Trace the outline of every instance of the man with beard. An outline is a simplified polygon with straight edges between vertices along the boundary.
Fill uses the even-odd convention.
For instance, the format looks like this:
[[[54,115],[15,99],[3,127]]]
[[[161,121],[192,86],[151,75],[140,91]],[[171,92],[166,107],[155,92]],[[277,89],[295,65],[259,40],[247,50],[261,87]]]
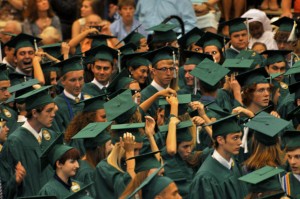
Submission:
[[[11,81],[12,85],[15,85],[23,82],[27,79],[35,78],[38,79],[41,84],[45,83],[44,77],[39,61],[40,63],[41,57],[34,51],[36,51],[35,46],[41,39],[39,38],[33,37],[29,35],[21,33],[7,43],[6,46],[14,48],[14,59],[16,64],[16,68],[15,72],[11,73],[10,76]]]

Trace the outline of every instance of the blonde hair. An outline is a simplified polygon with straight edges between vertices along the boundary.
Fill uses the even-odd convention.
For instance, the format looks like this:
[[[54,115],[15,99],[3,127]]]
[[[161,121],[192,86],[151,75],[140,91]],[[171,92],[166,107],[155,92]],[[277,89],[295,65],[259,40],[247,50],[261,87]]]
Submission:
[[[59,30],[52,26],[48,26],[50,27],[45,28],[40,35],[40,36],[42,39],[42,41],[44,45],[49,44],[57,43],[62,41],[62,37],[60,32],[59,31]]]
[[[121,160],[125,155],[125,151],[121,145],[119,141],[118,143],[115,144],[111,152],[107,158],[107,162],[116,169],[123,173],[125,173],[121,167]]]

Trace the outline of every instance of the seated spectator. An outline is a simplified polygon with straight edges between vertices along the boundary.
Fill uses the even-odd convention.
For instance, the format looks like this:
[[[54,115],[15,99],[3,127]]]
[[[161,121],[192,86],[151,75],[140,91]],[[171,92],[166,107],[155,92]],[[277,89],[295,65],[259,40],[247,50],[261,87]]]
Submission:
[[[4,1],[0,1],[0,29],[2,29],[5,25],[8,20],[13,20],[22,21],[23,19],[22,15],[22,11],[24,7],[24,0],[5,1],[3,0]]]
[[[269,19],[266,15],[265,12],[255,9],[251,9],[242,15],[243,18],[253,18],[249,20],[248,21],[249,25],[250,37],[248,47],[252,49],[252,45],[256,42],[260,42],[263,43],[267,46],[267,50],[276,50],[278,49],[277,44],[273,37],[274,37],[274,35],[272,31],[271,23]]]
[[[121,18],[113,22],[110,27],[112,34],[118,38],[120,40],[124,38],[132,31],[142,24],[134,18],[135,8],[135,1],[133,0],[120,0],[118,4],[119,12]],[[144,29],[142,25],[138,31],[145,36],[147,36],[147,34]]]
[[[252,48],[251,49],[256,52],[259,53],[261,53],[265,51],[266,49],[267,51],[267,48],[265,44],[260,42],[255,42],[252,46]]]
[[[60,31],[52,26],[48,26],[50,27],[45,28],[40,35],[40,37],[42,40],[43,45],[45,45],[54,44],[62,41],[62,34],[61,36]]]
[[[28,3],[28,7],[26,11],[25,12],[25,18],[26,18],[23,25],[23,29],[24,33],[29,34],[33,36],[39,36],[44,29],[50,26],[52,26],[59,30],[61,35],[61,28],[59,19],[55,14],[50,6],[49,1],[47,0],[29,0]]]

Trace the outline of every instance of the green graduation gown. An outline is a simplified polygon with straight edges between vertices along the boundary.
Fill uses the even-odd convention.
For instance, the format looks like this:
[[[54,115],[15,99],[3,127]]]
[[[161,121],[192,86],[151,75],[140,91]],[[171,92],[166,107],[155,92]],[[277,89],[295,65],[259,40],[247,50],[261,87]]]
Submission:
[[[186,162],[180,157],[178,153],[174,156],[169,156],[171,155],[167,154],[166,150],[163,150],[162,155],[163,159],[166,164],[164,167],[164,176],[166,176],[172,179],[176,184],[179,190],[179,192],[183,199],[188,198],[190,185],[192,181],[194,176],[194,172],[192,168],[188,166]]]
[[[84,84],[82,92],[83,91],[85,93],[86,93],[92,96],[96,96],[101,95],[105,93],[103,89],[102,91],[98,86],[91,82]]]
[[[153,95],[159,91],[154,87],[152,85],[148,85],[147,87],[142,90],[141,95],[141,103],[145,101]],[[151,106],[147,112],[150,116],[155,117],[156,117],[156,112],[159,106],[158,103],[158,98]]]
[[[25,169],[27,174],[24,179],[22,183],[17,188],[17,196],[29,196],[36,195],[44,184],[53,176],[53,169],[48,165],[42,172],[40,157],[42,153],[47,147],[51,142],[53,142],[58,135],[54,131],[47,130],[49,137],[45,137],[43,136],[41,145],[39,144],[36,138],[24,127],[20,127],[10,135],[7,140],[2,150],[1,155],[0,161],[3,161],[3,165],[8,167],[5,172],[9,172],[9,170],[13,170],[18,162],[19,160]]]
[[[232,59],[236,57],[239,53],[239,52],[231,48],[229,48],[225,50],[225,53],[226,59]]]
[[[127,172],[123,173],[107,163],[106,159],[100,162],[96,167],[95,174],[95,184],[94,184],[96,192],[96,197],[94,198],[101,199],[114,199],[119,197],[125,189],[128,184],[131,180],[131,177]]]
[[[190,199],[240,199],[244,198],[247,194],[247,189],[245,184],[237,179],[242,176],[237,164],[230,170],[209,155],[204,162],[196,174],[191,185],[190,190]]]
[[[222,109],[226,110],[226,111],[231,113],[233,109],[239,106],[242,106],[234,97],[232,93],[224,89],[218,89],[216,100],[216,102]]]
[[[66,129],[68,125],[75,115],[83,110],[84,104],[82,103],[77,103],[73,100],[68,98],[63,94],[65,93],[61,93],[61,94],[56,96],[54,100],[59,109],[58,110],[56,113],[55,118],[52,129],[53,129],[58,132],[65,132]],[[80,100],[83,100],[83,96],[82,99]]]
[[[58,197],[56,198],[59,199],[63,199],[70,195],[74,193],[76,191],[72,191],[72,187],[71,184],[74,187],[79,185],[79,188],[81,188],[85,185],[83,183],[70,179],[69,185],[66,184],[56,175],[50,179],[41,189],[38,195],[47,196],[49,195]],[[81,194],[83,195],[87,194],[85,193]]]
[[[80,181],[78,182],[83,182],[85,184],[90,184],[90,183],[95,181],[95,169],[91,167],[89,163],[83,160],[79,160],[79,166],[80,166],[78,170],[74,179]],[[89,192],[92,197],[96,197],[96,192],[93,185],[90,189],[89,187]]]
[[[291,198],[299,199],[300,197],[300,181],[292,174],[294,173],[288,172],[282,179],[282,186],[287,195],[293,197]]]

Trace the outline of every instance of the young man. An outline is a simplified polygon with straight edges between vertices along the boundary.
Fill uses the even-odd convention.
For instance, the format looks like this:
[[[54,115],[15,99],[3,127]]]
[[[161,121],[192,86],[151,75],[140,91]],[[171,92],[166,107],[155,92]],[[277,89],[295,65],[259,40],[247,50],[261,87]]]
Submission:
[[[226,49],[225,53],[225,57],[228,58],[234,58],[239,54],[241,50],[246,50],[248,46],[248,33],[246,24],[244,22],[247,20],[244,18],[236,18],[231,20],[223,23],[225,24],[223,25],[228,25],[229,27],[229,33],[231,44],[230,48]]]
[[[38,79],[41,84],[45,83],[44,77],[40,64],[41,57],[36,55],[35,50],[36,52],[35,45],[42,39],[25,34],[21,33],[9,41],[6,45],[6,46],[14,48],[14,58],[16,65],[16,71],[10,74],[17,74],[13,76],[12,75],[11,81],[12,85],[13,85],[24,82],[27,79],[35,78]]]
[[[107,46],[103,45],[96,47],[86,52],[86,55],[87,59],[93,63],[91,67],[91,69],[94,75],[94,79],[90,82],[84,85],[83,90],[86,93],[93,96],[97,96],[100,95],[105,94],[108,92],[108,88],[110,84],[110,82],[114,69],[114,61],[117,57],[117,51]]]
[[[241,129],[237,122],[237,118],[236,115],[230,115],[215,122],[207,125],[212,125],[212,135],[214,140],[215,148],[214,152],[208,156],[198,171],[194,178],[190,188],[190,199],[198,199],[202,198],[209,199],[220,199],[225,198],[238,199],[243,198],[247,195],[247,190],[244,184],[239,182],[238,179],[241,175],[239,167],[239,163],[236,162],[233,157],[234,155],[238,155],[240,149],[241,141],[242,134]]]
[[[282,181],[281,182],[283,190],[285,191],[287,195],[293,197],[291,198],[296,198],[300,196],[300,191],[298,187],[300,186],[300,131],[286,131],[283,135],[282,139],[284,140],[285,144],[285,150],[287,157],[287,159],[291,169],[291,172],[287,173],[286,175],[282,177]]]
[[[55,66],[61,67],[61,84],[65,87],[62,93],[56,96],[54,100],[57,105],[59,109],[55,117],[55,122],[52,128],[53,129],[58,132],[62,132],[63,133],[74,116],[83,109],[83,104],[77,104],[82,100],[90,97],[83,94],[82,90],[84,83],[84,72],[83,67],[81,63],[81,57],[77,56],[73,57],[58,63]]]
[[[1,163],[6,168],[4,169],[6,176],[14,172],[10,170],[21,164],[23,165],[27,174],[24,178],[24,172],[21,180],[17,178],[15,181],[5,181],[5,190],[12,192],[7,194],[18,196],[31,196],[37,194],[41,188],[49,179],[53,175],[53,171],[49,169],[41,170],[40,156],[42,152],[58,135],[58,134],[47,129],[51,127],[57,110],[57,107],[48,93],[49,86],[47,86],[27,93],[17,98],[17,100],[25,100],[27,115],[27,120],[25,123],[9,136],[3,148],[0,159]]]

